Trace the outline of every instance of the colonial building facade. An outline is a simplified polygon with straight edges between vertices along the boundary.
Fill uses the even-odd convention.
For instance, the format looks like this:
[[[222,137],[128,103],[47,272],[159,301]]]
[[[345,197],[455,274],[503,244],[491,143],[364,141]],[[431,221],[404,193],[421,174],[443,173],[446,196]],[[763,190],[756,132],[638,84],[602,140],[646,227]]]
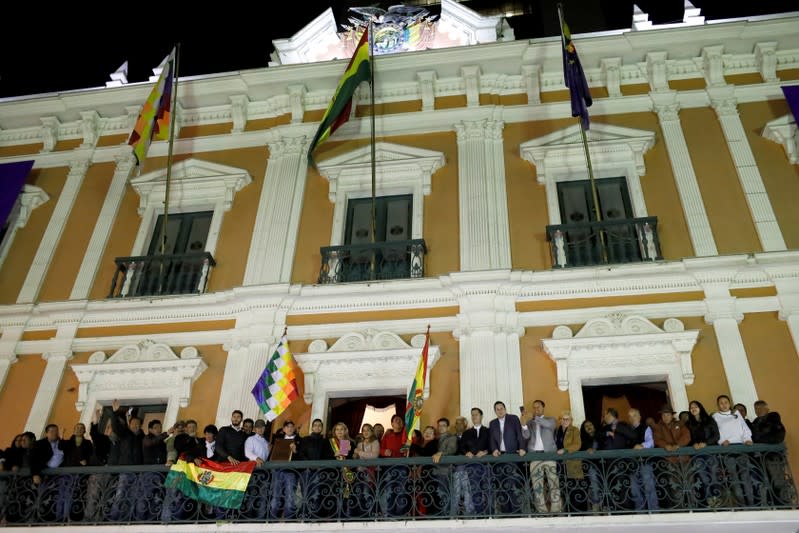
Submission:
[[[799,134],[780,87],[799,82],[799,18],[787,16],[706,24],[692,20],[662,28],[641,23],[625,33],[574,36],[594,97],[587,139],[598,195],[592,195],[582,139],[564,87],[559,39],[513,41],[499,18],[481,17],[444,2],[451,12],[442,48],[379,56],[375,59],[377,243],[369,235],[371,158],[368,90],[362,90],[353,119],[315,152],[316,167],[307,165],[307,148],[347,61],[309,52],[302,33],[282,43],[270,68],[180,80],[170,198],[167,257],[158,257],[167,173],[167,142],[155,142],[141,168],[136,165],[126,140],[152,83],[111,84],[105,88],[0,101],[0,162],[35,161],[0,245],[0,443],[27,429],[39,434],[49,421],[68,429],[114,399],[155,409],[168,428],[178,418],[225,424],[235,408],[254,418],[260,414],[250,392],[284,329],[301,368],[302,397],[285,414],[307,429],[312,418],[330,419],[333,407],[371,397],[406,396],[429,324],[431,331],[431,359],[422,424],[467,414],[473,405],[491,414],[494,401],[503,400],[512,412],[541,398],[552,415],[569,408],[578,422],[596,411],[596,396],[618,401],[620,389],[632,406],[643,384],[682,411],[696,398],[712,409],[720,393],[750,408],[760,398],[785,415],[795,410],[799,377]],[[799,472],[799,417],[784,415],[790,464]],[[312,23],[322,28],[329,14]]]

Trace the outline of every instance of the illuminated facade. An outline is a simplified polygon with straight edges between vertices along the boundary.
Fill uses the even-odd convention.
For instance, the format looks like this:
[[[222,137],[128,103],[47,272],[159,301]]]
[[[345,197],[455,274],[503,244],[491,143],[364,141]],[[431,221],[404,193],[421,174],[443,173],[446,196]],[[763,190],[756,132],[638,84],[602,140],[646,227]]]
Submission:
[[[381,215],[377,246],[362,229],[370,184],[368,91],[362,91],[356,115],[316,152],[317,170],[306,166],[306,149],[345,65],[343,60],[296,65],[345,55],[333,49],[346,43],[332,40],[312,51],[302,34],[278,43],[273,67],[181,81],[172,179],[169,295],[154,295],[153,281],[160,268],[152,243],[163,209],[167,144],[154,143],[142,168],[136,168],[126,141],[149,82],[0,102],[0,161],[36,160],[0,249],[0,411],[4,413],[0,443],[27,429],[39,433],[49,421],[68,428],[112,400],[162,406],[165,425],[186,417],[225,425],[233,408],[258,416],[250,391],[285,327],[302,370],[303,401],[294,402],[287,415],[307,428],[312,417],[328,418],[332,400],[405,395],[429,323],[432,365],[423,424],[503,401],[514,411],[540,397],[552,414],[571,408],[578,420],[587,415],[586,395],[591,387],[655,382],[680,412],[695,398],[711,408],[724,392],[750,408],[759,397],[784,414],[790,463],[799,472],[799,418],[793,416],[799,372],[799,242],[797,127],[779,86],[799,81],[799,19],[788,16],[700,25],[682,24],[576,38],[594,98],[588,137],[604,221],[591,220],[583,145],[564,89],[559,40],[501,41],[501,19],[470,26],[491,29],[493,39],[466,38],[465,22],[446,33],[444,12],[435,38],[462,45],[377,57],[377,193]],[[371,282],[371,261],[376,256],[380,271]],[[330,24],[325,14],[311,24]]]

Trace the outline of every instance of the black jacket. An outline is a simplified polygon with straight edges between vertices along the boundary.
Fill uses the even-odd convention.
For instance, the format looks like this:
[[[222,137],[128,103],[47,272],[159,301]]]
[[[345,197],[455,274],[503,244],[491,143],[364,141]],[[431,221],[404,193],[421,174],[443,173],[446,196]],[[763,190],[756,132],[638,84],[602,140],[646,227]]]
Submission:
[[[65,454],[64,460],[61,466],[69,467],[73,467],[89,465],[92,458],[94,448],[92,442],[84,438],[79,446],[74,435],[68,440],[62,441],[62,448]],[[85,464],[80,462],[85,460]]]
[[[111,419],[113,429],[117,442],[116,446],[112,448],[112,452],[109,456],[108,464],[115,465],[138,465],[142,464],[142,443],[144,435],[141,430],[134,434],[129,428],[127,422],[124,408],[120,408]]]
[[[155,465],[162,465],[166,463],[166,457],[167,453],[165,441],[167,434],[163,433],[160,435],[154,435],[147,433],[142,440],[142,464]]]
[[[312,433],[301,439],[301,445],[297,455],[298,460],[328,460],[334,458],[331,446],[328,440],[320,434]]]
[[[31,453],[30,469],[32,475],[39,475],[47,466],[48,461],[53,457],[53,450],[50,442],[47,438],[43,438],[36,441],[33,446]],[[65,441],[59,439],[57,446],[63,451]]]
[[[204,448],[204,439],[197,436],[193,437],[185,433],[176,435],[174,445],[176,451],[179,457],[189,452],[193,452],[202,444]]]
[[[714,445],[718,444],[720,436],[718,426],[716,422],[712,417],[708,417],[704,423],[697,421],[692,415],[688,421],[687,426],[691,434],[691,440],[688,444],[692,446],[699,443],[704,443],[707,445]]]
[[[106,435],[100,432],[97,423],[92,423],[90,427],[90,435],[93,447],[93,454],[89,463],[93,466],[101,466],[107,464],[112,445],[111,439]]]
[[[752,423],[752,436],[754,443],[777,444],[784,442],[785,434],[785,428],[781,421],[780,413],[774,412],[770,412],[761,417],[757,417]]]
[[[460,440],[458,453],[464,455],[468,452],[475,454],[481,451],[489,452],[489,432],[487,427],[481,426],[479,437],[477,431],[473,427],[466,430],[463,434]]]
[[[216,437],[216,444],[215,453],[219,456],[220,460],[226,460],[231,456],[240,461],[247,461],[244,451],[245,443],[249,435],[242,430],[238,431],[231,426],[225,426],[220,429]]]
[[[617,420],[615,430],[611,424],[607,424],[603,425],[597,437],[598,446],[600,450],[611,450],[632,448],[636,444],[637,436],[635,431],[629,424]],[[612,435],[607,434],[612,432]]]

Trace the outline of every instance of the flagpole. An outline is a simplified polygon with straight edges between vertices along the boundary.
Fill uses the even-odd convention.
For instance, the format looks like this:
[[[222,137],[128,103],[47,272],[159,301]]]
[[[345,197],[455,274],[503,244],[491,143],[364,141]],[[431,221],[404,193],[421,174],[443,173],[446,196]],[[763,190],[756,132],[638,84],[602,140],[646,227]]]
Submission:
[[[375,92],[374,73],[375,69],[374,58],[374,18],[371,16],[368,28],[369,38],[370,86],[370,107],[371,111],[370,122],[371,164],[371,242],[373,246],[376,242],[376,160],[375,105]],[[376,276],[376,248],[372,246],[370,279],[374,280]]]
[[[180,42],[175,44],[174,70],[172,90],[172,101],[170,109],[171,111],[168,148],[164,206],[164,214],[160,238],[161,243],[160,250],[161,259],[159,270],[159,283],[158,294],[162,293],[164,278],[164,258],[166,250],[167,232],[171,175],[173,155],[174,136],[177,113],[177,102],[179,71]]]
[[[602,222],[602,217],[594,175],[591,160],[586,131],[582,115],[578,119],[580,127],[582,142],[588,170],[589,180],[593,200],[595,217],[597,222]],[[566,48],[566,39],[563,33],[564,24],[563,5],[558,2],[557,7],[562,48]],[[607,254],[603,232],[600,226],[598,230],[601,246],[601,252],[604,262],[607,262]]]

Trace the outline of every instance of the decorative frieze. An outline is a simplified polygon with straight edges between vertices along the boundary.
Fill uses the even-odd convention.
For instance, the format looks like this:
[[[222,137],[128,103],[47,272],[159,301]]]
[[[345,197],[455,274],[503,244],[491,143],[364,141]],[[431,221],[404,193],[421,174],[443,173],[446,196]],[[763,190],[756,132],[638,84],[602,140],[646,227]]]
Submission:
[[[766,124],[762,132],[762,136],[779,144],[781,144],[790,163],[793,164],[799,164],[799,129],[792,114],[788,114],[771,121]]]
[[[97,143],[99,137],[100,117],[95,110],[81,112],[81,119],[80,123],[83,142],[80,148],[93,148]]]
[[[722,86],[726,84],[724,77],[723,50],[724,45],[717,45],[715,46],[709,46],[702,48],[701,57],[704,77],[708,86]]]
[[[605,85],[607,89],[609,97],[613,98],[622,96],[620,85],[621,83],[621,71],[622,59],[618,57],[613,58],[603,58],[600,63]]]
[[[778,81],[777,72],[777,57],[776,53],[777,45],[776,41],[760,42],[755,44],[755,58],[757,68],[764,82],[770,83]]]
[[[50,152],[54,150],[59,138],[59,132],[60,122],[57,117],[53,116],[40,117],[42,123],[41,132],[41,138],[43,145],[41,152]]]
[[[467,107],[479,106],[480,82],[480,67],[475,65],[469,65],[467,66],[462,66],[460,72],[463,79],[467,101]]]
[[[306,86],[303,84],[288,85],[289,103],[291,114],[291,123],[302,123],[304,116],[304,97],[307,92]]]
[[[420,71],[416,73],[419,84],[419,90],[422,102],[422,111],[432,111],[435,107],[435,98],[437,73],[433,70],[429,70],[425,71]]]
[[[248,111],[249,99],[247,95],[232,95],[230,98],[230,112],[233,122],[231,133],[239,133],[244,131],[245,129],[248,118]]]
[[[524,89],[527,96],[527,105],[540,104],[541,100],[540,94],[541,92],[541,82],[542,68],[540,64],[522,64],[521,69]]]
[[[667,52],[663,51],[647,52],[646,59],[646,66],[647,76],[651,90],[654,92],[665,91],[669,91],[668,80],[668,73],[666,64]]]

